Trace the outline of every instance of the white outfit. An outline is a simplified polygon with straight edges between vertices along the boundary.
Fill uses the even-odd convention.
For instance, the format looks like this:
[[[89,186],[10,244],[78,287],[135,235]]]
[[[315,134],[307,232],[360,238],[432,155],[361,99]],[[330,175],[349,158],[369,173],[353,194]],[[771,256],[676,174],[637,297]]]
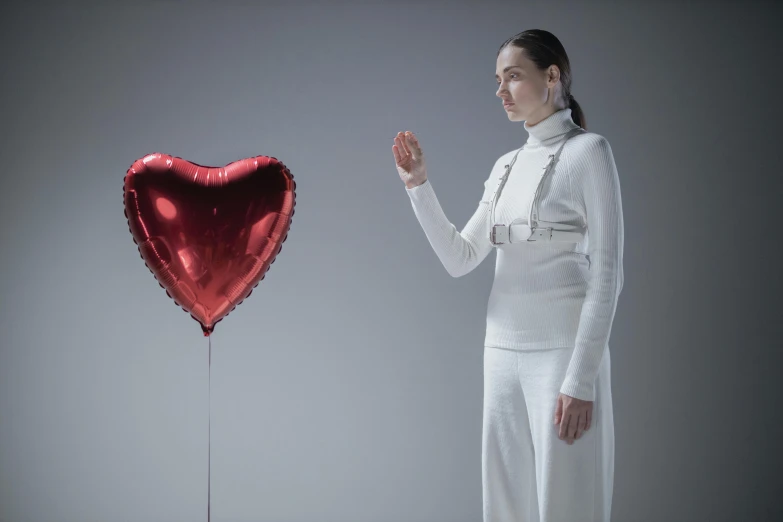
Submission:
[[[602,359],[596,384],[596,394],[590,428],[571,445],[558,438],[559,426],[554,425],[555,410],[558,393],[574,348],[547,349],[531,351],[518,351],[488,347],[484,351],[484,402],[482,448],[483,522],[610,522],[614,468],[614,429],[610,375],[610,358],[608,349]]]
[[[415,213],[433,249],[449,274],[457,278],[472,271],[493,249],[497,249],[494,281],[488,303],[485,344],[485,385],[483,446],[484,522],[540,521],[609,521],[613,475],[614,441],[610,385],[608,344],[617,302],[623,283],[622,255],[624,230],[619,178],[608,140],[597,134],[585,131],[568,139],[559,158],[542,182],[543,170],[568,133],[577,127],[568,108],[556,112],[534,126],[523,124],[529,135],[512,168],[495,208],[495,223],[526,223],[534,194],[541,180],[537,221],[587,229],[586,237],[577,243],[535,241],[494,245],[490,240],[490,203],[500,180],[517,149],[502,155],[491,169],[478,208],[461,232],[447,219],[435,195],[431,180],[407,190]],[[554,415],[558,393],[594,402],[592,428],[570,446],[558,438]]]
[[[561,390],[565,394],[585,400],[594,399],[593,387],[604,350],[608,343],[617,302],[623,283],[623,222],[619,178],[608,141],[597,133],[585,132],[568,139],[557,164],[543,182],[538,208],[540,221],[588,228],[586,237],[581,243],[513,243],[493,247],[488,235],[490,202],[500,178],[516,150],[506,153],[497,160],[484,184],[484,191],[477,209],[460,233],[446,217],[436,197],[430,180],[406,190],[416,215],[430,243],[449,274],[457,278],[471,272],[493,249],[497,248],[495,275],[487,310],[485,346],[523,350],[573,346],[575,350]],[[495,209],[495,220],[505,224],[526,221],[533,195],[549,156],[555,152],[565,134],[578,126],[571,120],[571,109],[562,109],[532,127],[524,124],[529,136],[515,163]]]

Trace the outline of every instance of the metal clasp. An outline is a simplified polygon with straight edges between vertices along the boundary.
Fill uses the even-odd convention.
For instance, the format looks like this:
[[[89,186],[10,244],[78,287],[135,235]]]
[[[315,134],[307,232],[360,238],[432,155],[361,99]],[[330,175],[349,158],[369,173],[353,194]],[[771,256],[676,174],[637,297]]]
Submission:
[[[507,225],[503,224],[497,224],[493,225],[490,236],[490,240],[493,245],[498,245],[503,244],[509,242],[509,230]]]
[[[551,240],[553,228],[551,227],[544,228],[542,227],[537,227],[532,230],[531,236],[526,241],[537,241],[537,238],[548,240]]]

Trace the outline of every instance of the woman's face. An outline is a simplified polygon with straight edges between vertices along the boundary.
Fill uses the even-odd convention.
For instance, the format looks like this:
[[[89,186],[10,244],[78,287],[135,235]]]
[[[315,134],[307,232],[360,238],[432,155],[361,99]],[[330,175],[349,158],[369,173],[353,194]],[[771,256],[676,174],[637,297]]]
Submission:
[[[501,51],[497,58],[496,73],[496,79],[499,88],[496,94],[503,102],[513,103],[503,107],[511,121],[525,121],[530,125],[534,125],[548,116],[565,107],[560,103],[555,103],[557,91],[556,87],[559,82],[559,69],[553,65],[544,71],[539,71],[533,62],[524,56],[522,48],[510,45]]]

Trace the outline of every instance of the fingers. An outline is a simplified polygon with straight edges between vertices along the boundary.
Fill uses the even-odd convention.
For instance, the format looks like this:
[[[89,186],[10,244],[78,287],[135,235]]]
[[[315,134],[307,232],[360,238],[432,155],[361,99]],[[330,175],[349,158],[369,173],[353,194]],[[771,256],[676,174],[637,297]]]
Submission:
[[[563,406],[562,397],[558,396],[555,415],[554,422],[555,426],[561,422],[562,416]]]
[[[568,435],[568,427],[571,417],[571,415],[566,412],[561,416],[559,432],[558,435],[561,440],[565,440]]]
[[[417,158],[422,156],[422,151],[417,139],[413,133],[407,130],[405,133],[399,131],[394,140],[399,152],[403,155],[415,155]]]
[[[412,132],[408,131],[404,133],[400,131],[394,139],[395,143],[392,148],[397,166],[406,170],[412,169],[415,164],[420,164],[423,160],[423,155],[417,139]]]
[[[406,138],[411,148],[417,153],[421,151],[421,149],[417,139],[413,132],[408,132],[410,133],[406,133]]]
[[[398,146],[400,146],[404,152],[404,155],[411,156],[412,156],[411,151],[409,145],[405,139],[403,138],[397,138]]]
[[[558,437],[570,445],[576,440],[580,439],[584,433],[588,428],[588,419],[592,414],[589,409],[580,413],[570,413],[566,410],[562,415]]]
[[[413,158],[409,152],[405,152],[402,145],[394,145],[393,148],[395,154],[396,164],[406,170],[410,170],[412,168]]]
[[[567,432],[566,442],[571,446],[574,442],[577,429],[578,421],[580,416],[571,416],[569,426]]]
[[[423,158],[423,152],[417,139],[415,135],[411,131],[408,141],[410,147],[413,151],[416,158],[419,159]]]
[[[585,429],[586,419],[586,413],[582,413],[584,414],[580,414],[577,420],[576,426],[573,439],[579,439],[582,435]]]
[[[580,416],[576,415],[568,415],[568,414],[563,417],[567,417],[568,420],[567,424],[566,422],[561,423],[560,438],[570,445],[574,443],[575,435],[577,428],[578,420]]]
[[[408,150],[404,146],[399,138],[395,138],[395,145],[393,145],[393,150],[395,158],[397,165],[406,165],[411,162],[412,156]]]
[[[410,147],[405,135],[399,132],[398,135],[395,139],[395,141],[402,151],[404,155],[410,155],[411,153]]]
[[[396,163],[399,164],[402,162],[402,155],[400,152],[398,145],[394,144],[392,148]]]

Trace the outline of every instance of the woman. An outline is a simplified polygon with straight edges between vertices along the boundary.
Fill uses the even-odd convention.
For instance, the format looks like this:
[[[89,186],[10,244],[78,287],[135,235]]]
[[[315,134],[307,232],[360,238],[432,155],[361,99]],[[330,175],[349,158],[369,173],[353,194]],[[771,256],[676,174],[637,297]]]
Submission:
[[[399,133],[392,148],[398,169],[418,219],[428,239],[449,274],[457,278],[473,270],[496,247],[495,277],[489,300],[484,355],[484,393],[482,449],[483,522],[537,521],[542,522],[610,521],[614,462],[614,432],[610,378],[609,336],[623,280],[622,260],[624,227],[618,175],[609,143],[600,135],[585,131],[584,115],[570,92],[571,80],[569,59],[558,38],[544,30],[527,30],[505,41],[498,52],[496,67],[497,93],[511,121],[522,121],[529,136],[521,149],[508,152],[498,159],[486,181],[478,208],[460,233],[445,216],[428,179],[421,147],[413,133]]]

